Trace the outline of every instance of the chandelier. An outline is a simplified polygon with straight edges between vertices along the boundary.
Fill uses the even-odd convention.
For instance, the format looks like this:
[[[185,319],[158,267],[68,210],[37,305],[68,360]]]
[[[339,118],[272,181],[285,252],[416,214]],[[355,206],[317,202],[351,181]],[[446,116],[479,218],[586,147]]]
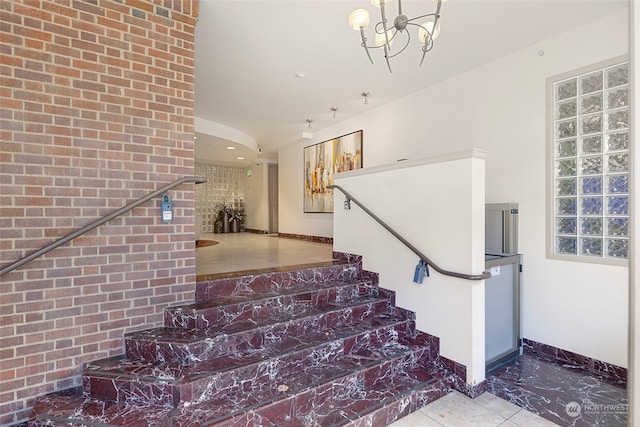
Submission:
[[[384,51],[384,56],[390,72],[392,72],[389,60],[403,52],[410,43],[411,36],[407,26],[417,26],[417,35],[422,45],[422,55],[420,67],[424,61],[426,55],[433,47],[433,43],[440,33],[440,12],[442,0],[433,0],[437,3],[435,12],[410,18],[403,14],[402,7],[402,0],[398,0],[398,14],[393,21],[393,25],[389,25],[386,15],[385,6],[394,0],[371,0],[372,5],[380,8],[381,20],[375,26],[374,45],[367,45],[367,39],[365,35],[365,29],[370,22],[369,12],[365,9],[358,9],[352,12],[349,17],[349,25],[355,30],[360,31],[363,47],[369,59],[373,63],[369,49],[382,48]],[[400,47],[396,46],[392,52],[392,46],[396,40],[404,37],[403,41],[398,40],[398,44],[403,43]],[[421,24],[413,22],[424,18],[428,19]]]

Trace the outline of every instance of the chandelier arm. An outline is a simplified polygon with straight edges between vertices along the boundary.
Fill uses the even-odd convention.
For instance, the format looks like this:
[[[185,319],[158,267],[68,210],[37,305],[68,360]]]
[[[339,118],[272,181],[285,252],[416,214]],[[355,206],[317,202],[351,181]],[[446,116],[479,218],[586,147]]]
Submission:
[[[414,21],[425,18],[433,16],[437,19],[439,18],[439,14],[435,13],[428,13],[430,14],[426,14],[414,17],[407,20],[408,25],[410,23],[413,25],[420,25],[411,22]]]
[[[386,17],[385,12],[384,2],[381,2],[380,6],[381,8],[382,24],[386,42],[384,46],[385,46],[384,51],[385,49],[385,57],[387,56],[387,52],[389,44],[388,34],[387,31],[388,31],[387,26],[387,21]]]
[[[426,40],[424,45],[422,46],[422,50],[423,52],[419,66],[423,66],[422,65],[426,56],[426,53],[430,51],[433,47],[433,38],[429,36],[429,40]]]
[[[370,49],[377,49],[384,48],[385,44],[382,44],[378,46],[374,45],[366,45],[367,52]],[[394,40],[396,36],[398,33],[398,31],[396,31],[389,39],[389,41]],[[369,40],[365,37],[363,37],[363,40],[367,41]],[[364,30],[362,30],[362,33],[364,33]],[[395,56],[396,55],[392,55],[391,57]],[[383,33],[378,33],[378,32],[376,33],[381,34]],[[363,45],[362,42],[361,45]]]
[[[428,45],[429,45],[426,51],[430,51],[432,49],[434,41],[433,40],[433,36],[432,31],[429,31],[429,29],[420,24],[413,23],[409,23],[406,25],[412,25],[423,29],[428,35],[428,36],[425,40],[425,45],[424,43],[423,50],[424,50],[428,43]]]
[[[397,52],[392,55],[389,55],[389,58],[392,58],[399,55],[400,54],[407,48],[410,42],[411,37],[409,32],[406,32],[407,36],[407,40],[404,46]]]
[[[370,54],[368,46],[366,44],[367,39],[366,39],[364,31],[364,27],[360,27],[360,30],[362,41],[361,45],[364,49],[369,59],[372,64],[374,63]]]
[[[437,2],[436,11],[434,14],[434,18],[433,29],[434,33],[438,27],[437,27],[439,19],[440,19],[440,11],[442,3],[442,0],[436,0]]]
[[[392,70],[390,64],[389,57],[387,56],[385,56],[385,58],[388,68],[390,72],[391,74],[392,72]]]
[[[423,48],[423,53],[420,61],[419,66],[423,66],[422,65],[426,56],[427,50],[424,49],[424,46]]]
[[[381,12],[382,20],[375,25],[375,33],[379,35],[383,33],[379,31],[380,25],[384,33],[384,39],[385,43],[378,45],[381,40],[377,40],[375,46],[367,46],[367,39],[364,33],[364,26],[360,27],[361,38],[362,42],[361,45],[365,50],[367,56],[372,64],[374,63],[369,50],[382,47],[384,51],[385,61],[390,72],[392,72],[390,64],[390,59],[400,54],[409,46],[411,35],[407,30],[407,40],[403,47],[397,52],[390,54],[390,45],[392,40],[394,40],[398,32],[403,32],[407,25],[413,25],[420,28],[419,37],[423,29],[426,33],[424,43],[422,47],[423,54],[420,63],[420,67],[423,63],[427,53],[433,48],[434,44],[433,36],[437,29],[440,17],[440,12],[443,0],[436,0],[436,9],[435,13],[425,14],[409,19],[402,14],[402,0],[398,0],[398,9],[399,13],[394,22],[394,27],[397,31],[389,38],[385,6],[388,0],[379,0]],[[428,17],[434,17],[432,30],[430,32],[424,25],[413,22]],[[367,25],[369,20],[367,15],[366,19]],[[428,22],[430,28],[432,22]]]
[[[383,45],[384,49],[384,56],[390,73],[392,73],[392,71],[389,60],[388,47],[388,43]]]
[[[439,18],[440,14],[440,12],[442,4],[442,0],[436,0],[437,4],[436,6],[436,10],[435,14],[437,19]]]
[[[385,3],[383,0],[380,4],[381,11],[382,21],[381,21],[384,33],[385,39],[385,44],[383,45],[384,51],[384,55],[386,63],[391,74],[392,70],[390,65],[388,52],[389,42],[387,30],[387,24],[386,26],[387,21],[385,11]]]

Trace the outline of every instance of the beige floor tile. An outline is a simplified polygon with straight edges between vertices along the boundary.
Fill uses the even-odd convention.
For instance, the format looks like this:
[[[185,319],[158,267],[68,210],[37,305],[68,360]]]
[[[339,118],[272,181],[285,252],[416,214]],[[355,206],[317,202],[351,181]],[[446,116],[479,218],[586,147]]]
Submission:
[[[483,426],[494,427],[504,422],[505,418],[484,408],[469,398],[458,392],[454,392],[424,407],[420,411],[436,421],[446,427]]]
[[[499,427],[521,427],[516,424],[510,421],[511,420],[506,420],[505,422],[499,425]]]
[[[514,404],[492,394],[487,392],[486,392],[473,400],[475,403],[488,410],[499,415],[505,419],[508,419],[521,410],[521,408]]]
[[[417,411],[391,424],[389,427],[442,427],[442,424],[435,421],[425,414],[419,411]]]
[[[526,427],[551,427],[558,425],[541,417],[525,410],[521,410],[508,420],[517,426]]]

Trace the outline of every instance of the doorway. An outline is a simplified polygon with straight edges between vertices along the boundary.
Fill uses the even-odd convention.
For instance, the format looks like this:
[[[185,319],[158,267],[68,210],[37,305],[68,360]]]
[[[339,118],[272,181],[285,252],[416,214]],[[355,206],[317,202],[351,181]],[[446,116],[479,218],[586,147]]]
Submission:
[[[278,233],[278,164],[268,164],[268,200],[269,222],[269,233]]]

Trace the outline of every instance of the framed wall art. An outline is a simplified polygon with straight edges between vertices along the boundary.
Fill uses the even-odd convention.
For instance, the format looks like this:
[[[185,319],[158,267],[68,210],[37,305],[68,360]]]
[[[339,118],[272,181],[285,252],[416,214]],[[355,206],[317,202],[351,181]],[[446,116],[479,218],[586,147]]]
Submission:
[[[333,213],[333,191],[326,186],[332,185],[334,174],[362,168],[363,130],[354,132],[304,148],[304,213]]]

